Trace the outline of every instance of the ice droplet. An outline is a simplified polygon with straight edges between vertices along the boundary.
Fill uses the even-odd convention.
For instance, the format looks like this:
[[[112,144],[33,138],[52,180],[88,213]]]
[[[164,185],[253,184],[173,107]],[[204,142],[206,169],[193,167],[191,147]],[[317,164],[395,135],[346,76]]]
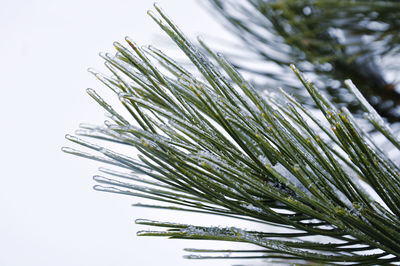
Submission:
[[[304,12],[302,13],[306,16],[307,16],[311,15],[312,11],[310,7],[309,6],[305,6],[302,11]]]

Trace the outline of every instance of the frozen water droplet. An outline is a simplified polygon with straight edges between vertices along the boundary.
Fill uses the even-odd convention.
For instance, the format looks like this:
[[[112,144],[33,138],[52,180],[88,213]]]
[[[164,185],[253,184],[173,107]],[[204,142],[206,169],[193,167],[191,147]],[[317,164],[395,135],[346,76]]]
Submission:
[[[126,35],[125,40],[129,45],[129,46],[135,50],[137,49],[137,45],[130,37],[127,36]]]
[[[93,175],[93,180],[97,182],[107,181],[107,178],[97,175],[95,175],[94,177]]]
[[[111,121],[107,120],[105,120],[104,123],[107,127],[112,127],[113,125],[113,123]]]
[[[96,95],[97,94],[94,89],[90,88],[87,88],[86,91],[89,95]]]
[[[119,94],[118,92],[118,97],[121,102],[126,102],[126,96],[129,96],[129,94],[124,92],[120,92]]]
[[[69,134],[67,134],[66,133],[65,138],[72,141],[74,140],[78,140],[77,139],[76,137]]]
[[[62,147],[61,150],[66,153],[74,153],[76,150],[69,147]]]
[[[304,15],[307,16],[311,15],[312,11],[310,7],[308,6],[307,6],[302,9],[304,10],[302,10]]]
[[[90,68],[87,69],[88,72],[94,75],[97,75],[98,73],[96,70],[90,67]]]
[[[114,43],[113,41],[113,45],[117,50],[121,50],[125,48],[118,42],[116,40]]]

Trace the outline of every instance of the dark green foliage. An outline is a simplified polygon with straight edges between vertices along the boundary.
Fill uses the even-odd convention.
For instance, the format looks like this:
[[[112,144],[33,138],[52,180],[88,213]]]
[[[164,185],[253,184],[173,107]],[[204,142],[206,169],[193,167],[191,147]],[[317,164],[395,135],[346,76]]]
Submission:
[[[226,20],[229,27],[240,36],[246,45],[246,50],[252,50],[264,60],[277,63],[274,68],[265,68],[261,71],[252,69],[241,60],[234,60],[236,56],[231,56],[239,68],[261,75],[266,78],[267,86],[271,85],[294,89],[298,88],[297,84],[284,75],[289,64],[294,63],[304,72],[316,74],[313,78],[320,83],[321,87],[329,92],[334,102],[346,104],[353,112],[357,106],[354,98],[349,95],[342,81],[350,78],[370,101],[380,114],[392,121],[399,121],[400,115],[396,108],[400,102],[400,95],[395,89],[394,77],[400,74],[399,54],[400,48],[400,2],[392,0],[386,1],[346,0],[339,1],[321,0],[248,0],[244,1],[226,0],[209,0],[212,4],[212,10],[221,14]],[[260,84],[259,88],[264,88],[266,84]],[[280,71],[276,71],[277,66],[282,67]],[[388,78],[389,73],[393,75]]]

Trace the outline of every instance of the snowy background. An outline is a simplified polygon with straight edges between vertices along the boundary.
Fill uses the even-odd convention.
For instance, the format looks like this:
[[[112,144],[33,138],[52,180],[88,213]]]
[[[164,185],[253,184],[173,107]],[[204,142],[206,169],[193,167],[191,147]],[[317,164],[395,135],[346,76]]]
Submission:
[[[182,259],[183,247],[234,247],[228,243],[213,243],[202,241],[187,241],[137,237],[136,231],[143,229],[133,223],[136,218],[204,224],[225,225],[227,220],[216,217],[200,216],[135,208],[129,205],[141,200],[127,197],[96,192],[92,189],[93,183],[91,178],[97,171],[98,163],[61,153],[60,148],[69,144],[64,138],[65,133],[73,133],[81,121],[100,125],[104,119],[104,112],[84,93],[87,87],[96,88],[101,95],[107,89],[85,70],[89,67],[103,69],[98,52],[115,52],[111,44],[116,40],[122,41],[126,34],[140,44],[152,44],[165,49],[166,45],[156,24],[147,16],[146,11],[152,8],[152,1],[131,0],[127,1],[48,1],[42,0],[20,1],[2,0],[0,11],[0,49],[2,53],[0,63],[1,82],[0,89],[1,132],[0,137],[0,266],[40,265],[75,266],[100,265],[174,265],[231,265],[240,261],[190,261]],[[159,4],[192,39],[198,34],[218,36],[224,38],[227,34],[208,12],[194,0],[158,0]],[[227,225],[241,225],[233,222]]]

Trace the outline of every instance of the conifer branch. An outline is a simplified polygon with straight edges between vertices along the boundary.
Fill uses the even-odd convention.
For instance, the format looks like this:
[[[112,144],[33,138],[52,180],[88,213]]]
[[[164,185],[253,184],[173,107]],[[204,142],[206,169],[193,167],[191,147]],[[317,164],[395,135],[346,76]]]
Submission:
[[[339,109],[292,65],[292,69],[320,111],[320,118],[282,90],[275,94],[259,94],[221,54],[216,54],[200,40],[200,44],[210,55],[206,55],[197,48],[156,5],[157,14],[148,13],[154,20],[187,56],[201,75],[194,75],[154,47],[140,48],[126,37],[128,47],[115,42],[116,56],[102,55],[111,74],[107,76],[91,71],[101,81],[115,93],[130,117],[123,116],[91,89],[86,92],[109,114],[111,121],[106,121],[104,126],[83,125],[76,133],[83,138],[67,135],[67,139],[99,154],[95,155],[63,147],[65,152],[122,168],[123,172],[103,168],[99,170],[104,174],[94,176],[96,190],[144,198],[168,204],[164,205],[137,204],[138,206],[195,212],[232,217],[277,227],[286,231],[249,231],[232,227],[209,227],[136,219],[137,224],[166,228],[161,231],[141,231],[137,235],[190,239],[204,239],[251,243],[257,246],[254,250],[236,251],[251,253],[246,258],[270,258],[301,263],[306,262],[359,265],[396,263],[400,261],[400,168],[392,159],[377,147],[372,138],[359,127],[357,121],[346,108]],[[365,109],[367,119],[398,149],[400,144],[397,138],[351,82],[347,81],[349,89]],[[87,137],[127,145],[137,150],[139,158],[132,158],[82,139]],[[310,236],[326,236],[327,242],[310,240]],[[207,253],[211,250],[188,250],[197,253]],[[211,258],[207,256],[192,255],[187,258]],[[371,191],[376,193],[380,199],[375,198]]]

